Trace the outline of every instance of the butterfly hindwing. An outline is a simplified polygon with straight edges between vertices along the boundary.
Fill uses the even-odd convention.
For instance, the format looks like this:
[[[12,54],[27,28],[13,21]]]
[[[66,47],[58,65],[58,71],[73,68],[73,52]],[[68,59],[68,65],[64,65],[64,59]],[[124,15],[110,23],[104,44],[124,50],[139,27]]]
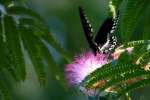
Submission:
[[[107,51],[111,51],[114,47],[115,49],[116,43],[117,45],[117,40],[115,36],[113,36],[113,34],[115,31],[118,21],[118,16],[119,16],[118,14],[115,18],[111,17],[112,18],[107,18],[102,25],[99,30],[96,36],[94,42],[95,40],[95,43],[99,46],[100,50],[98,50],[103,52]]]
[[[95,38],[95,42],[100,46],[104,45],[107,41],[108,34],[111,30],[113,26],[113,19],[111,18],[107,18],[102,25],[99,30]]]

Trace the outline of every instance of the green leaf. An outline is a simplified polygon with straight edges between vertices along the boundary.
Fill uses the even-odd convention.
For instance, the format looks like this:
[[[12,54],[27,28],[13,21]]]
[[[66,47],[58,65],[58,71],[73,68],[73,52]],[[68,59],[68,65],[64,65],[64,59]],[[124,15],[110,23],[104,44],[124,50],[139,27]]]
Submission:
[[[4,100],[12,100],[11,94],[10,93],[10,89],[9,91],[7,84],[6,86],[6,81],[5,81],[1,79],[0,82],[0,90],[2,93],[2,97],[3,95]]]
[[[63,49],[58,42],[53,36],[51,33],[49,33],[46,35],[42,37],[55,48],[65,59],[68,63],[70,63],[72,59],[72,55],[71,55],[67,52],[65,52],[67,51]]]
[[[99,81],[105,79],[103,80],[107,80],[107,79],[115,76],[116,75],[130,71],[134,70],[139,68],[140,67],[134,64],[131,64],[127,63],[129,64],[119,63],[117,65],[113,66],[111,66],[108,64],[109,65],[105,65],[102,67],[109,66],[111,67],[104,69],[102,69],[100,68],[93,72],[88,76],[87,76],[83,82],[83,83],[86,87],[90,87],[94,85],[93,84],[97,83]]]
[[[144,10],[148,3],[148,1],[146,0],[142,1],[144,0],[128,0],[127,3],[127,5],[125,13],[123,20],[123,29],[125,30],[121,31],[125,34],[123,34],[124,40],[128,41],[132,38],[131,37],[135,30],[137,24],[142,14],[141,14]]]
[[[5,3],[7,12],[5,15],[1,16],[0,31],[0,71],[5,70],[9,72],[4,76],[11,78],[13,77],[17,82],[23,80],[25,80],[26,75],[25,64],[24,60],[23,51],[21,50],[25,49],[20,46],[24,46],[28,53],[34,66],[37,75],[40,83],[41,85],[45,85],[48,81],[45,69],[46,65],[50,67],[50,72],[64,87],[65,85],[64,73],[60,70],[58,66],[54,60],[48,49],[42,41],[43,40],[45,40],[55,48],[68,62],[71,60],[71,56],[64,50],[51,34],[49,34],[49,30],[42,19],[39,14],[28,8],[22,6],[18,6],[20,4],[16,2],[17,6],[15,5],[8,6]],[[7,96],[6,92],[8,89],[4,87],[1,91]],[[8,73],[10,73],[12,77],[9,77]],[[7,0],[3,1],[7,2]],[[3,83],[7,83],[9,82],[5,82]],[[3,86],[3,85],[4,84],[0,85]]]
[[[139,60],[139,64],[144,67],[144,66],[148,64],[150,59],[150,51],[146,51],[148,52],[145,52],[140,56],[138,60]]]
[[[4,21],[1,17],[0,21],[1,19],[0,23],[1,27],[0,28],[0,45],[1,43],[0,48],[0,70],[2,70],[2,69],[7,63],[6,64],[7,60],[5,54],[6,56],[6,51],[5,53],[6,49],[5,44],[3,40],[4,36],[4,27],[3,23]]]
[[[51,54],[46,46],[45,47],[43,43],[42,45],[42,41],[41,44],[42,46],[43,44],[43,54],[45,57],[46,61],[47,61],[50,73],[54,78],[54,79],[58,81],[61,85],[62,86],[66,89],[67,85],[66,87],[65,81],[64,74],[60,69],[60,68],[56,62],[55,61]]]
[[[130,63],[132,64],[133,62],[132,63],[132,58],[130,54],[129,55],[128,51],[126,51],[122,53],[117,61],[120,63],[125,63],[123,64]]]
[[[149,76],[150,74],[150,73],[145,71],[146,70],[140,69],[136,69],[134,70],[129,70],[128,72],[116,75],[116,77],[112,78],[107,82],[109,83],[104,84],[106,85],[102,87],[101,86],[100,91],[102,91],[112,86],[117,85],[119,84],[123,86],[126,85],[128,80],[131,80],[136,78],[141,77],[144,75],[145,75]]]
[[[142,33],[143,39],[150,39],[150,34],[149,36],[150,30],[149,26],[150,28],[150,22],[149,24],[150,18],[149,20],[150,16],[150,11],[149,13],[150,6],[146,9],[147,11],[147,13],[145,13],[144,18],[145,16],[144,21],[144,26],[143,24],[144,28],[143,26],[143,32]],[[150,3],[150,2],[149,1],[149,3]],[[142,20],[143,22],[143,19]]]
[[[149,86],[150,84],[150,78],[146,79],[144,79],[135,83],[129,85],[121,89],[119,92],[121,95],[129,92],[130,91],[137,90],[135,89],[141,88],[147,86]]]
[[[40,21],[32,18],[30,18],[23,17],[19,19],[20,25],[25,26],[29,26],[27,27],[33,28],[31,29],[35,31],[35,33],[34,31],[35,35],[40,36],[44,36],[49,33],[49,32],[48,28],[44,25],[45,24]]]
[[[150,44],[150,40],[137,40],[139,41],[135,41],[125,42],[122,46],[124,47],[122,48],[132,47],[139,46],[146,45]]]
[[[12,6],[7,8],[7,12],[12,15],[25,16],[32,17],[39,20],[43,22],[43,20],[40,15],[35,12],[32,10],[28,8],[20,6]]]
[[[16,80],[18,76],[19,81],[20,80],[25,80],[26,73],[25,70],[25,66],[24,59],[21,48],[19,34],[17,29],[16,24],[12,17],[10,16],[5,16],[4,19],[5,30],[6,42],[8,56],[10,60],[10,64],[13,64],[9,66],[14,66],[12,67],[16,70],[14,70],[16,74]]]
[[[55,48],[53,49],[55,49],[65,58],[67,62],[71,62],[72,58],[72,56],[67,52],[65,52],[67,51],[63,49],[65,48],[62,48],[60,44],[58,42],[49,31],[47,28],[47,27],[44,26],[42,22],[41,24],[38,20],[36,20],[29,18],[21,18],[20,20],[20,24],[23,25],[27,26],[25,25],[32,27],[32,30],[36,31],[33,33],[38,36],[40,36],[50,44]]]
[[[131,47],[133,47],[133,50],[131,54],[129,55],[131,56],[133,60],[132,60],[135,64],[139,58],[141,58],[142,55],[146,52],[148,52],[148,46],[150,43],[150,41],[148,40],[139,40],[137,41],[132,41],[124,44],[122,48],[125,49]]]
[[[0,3],[5,4],[3,5],[7,5],[11,3],[13,1],[11,0],[1,0]]]
[[[47,84],[48,79],[47,78],[46,72],[45,71],[45,67],[43,53],[42,54],[43,50],[43,45],[41,45],[41,43],[39,42],[41,42],[39,38],[34,35],[32,30],[30,28],[20,27],[21,35],[22,40],[23,38],[23,42],[27,51],[28,51],[30,57],[33,63],[34,67],[36,71],[36,73],[38,77],[40,84],[43,85]]]

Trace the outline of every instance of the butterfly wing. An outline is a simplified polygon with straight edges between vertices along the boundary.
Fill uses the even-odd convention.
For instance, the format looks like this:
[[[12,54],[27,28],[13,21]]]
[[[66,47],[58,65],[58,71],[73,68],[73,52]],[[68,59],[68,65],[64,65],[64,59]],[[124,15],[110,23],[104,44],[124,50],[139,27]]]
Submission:
[[[107,18],[100,28],[95,38],[95,42],[100,46],[104,45],[107,41],[107,37],[109,32],[111,31],[113,26],[113,22],[112,18]]]
[[[86,38],[92,50],[96,53],[97,50],[96,49],[97,46],[96,45],[93,41],[93,30],[91,25],[82,7],[79,7],[79,12],[82,25]]]
[[[94,42],[99,46],[100,50],[98,51],[104,51],[105,49],[109,49],[105,51],[111,50],[116,46],[117,42],[115,35],[114,37],[113,34],[116,28],[118,21],[118,15],[114,18],[107,18],[102,25],[99,30],[95,38]]]

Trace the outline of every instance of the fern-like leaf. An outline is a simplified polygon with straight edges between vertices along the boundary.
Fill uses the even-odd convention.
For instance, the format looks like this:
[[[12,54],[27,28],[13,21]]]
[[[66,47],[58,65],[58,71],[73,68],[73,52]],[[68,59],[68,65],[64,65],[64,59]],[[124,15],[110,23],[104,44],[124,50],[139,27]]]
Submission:
[[[41,85],[45,84],[47,83],[47,79],[45,70],[44,65],[45,67],[44,62],[43,53],[42,53],[43,51],[42,50],[43,46],[39,44],[41,43],[38,42],[42,42],[37,37],[33,35],[33,31],[30,29],[28,29],[24,27],[20,27],[20,29],[22,33],[21,32],[21,37],[23,40],[23,42],[27,51],[28,51],[30,57],[33,63],[35,69],[38,76],[39,81]]]
[[[111,66],[108,68],[104,70],[101,70],[100,68],[95,71],[88,76],[87,77],[83,82],[83,83],[86,87],[90,87],[94,84],[103,79],[106,80],[104,79],[108,79],[115,76],[117,74],[119,74],[134,70],[138,68],[139,68],[139,66],[132,64],[125,64],[127,65],[123,64],[117,64],[117,65],[113,67]],[[105,66],[106,65],[102,66],[105,67]]]
[[[128,0],[127,3],[126,11],[123,19],[123,27],[124,31],[122,31],[124,36],[123,36],[126,41],[126,42],[130,40],[132,35],[134,32],[139,19],[140,18],[142,14],[140,14],[144,11],[146,4],[147,6],[148,1],[146,0],[142,1],[144,0]]]
[[[146,78],[148,79],[144,79],[135,83],[128,85],[121,89],[119,92],[121,95],[129,92],[130,91],[137,90],[135,89],[141,88],[147,86],[149,86],[150,84],[150,78]]]
[[[35,12],[32,10],[28,8],[20,6],[12,6],[7,8],[7,12],[11,15],[13,15],[26,16],[31,17],[39,20],[43,22],[43,20],[40,15]]]
[[[140,69],[134,69],[136,70],[131,70],[125,73],[119,74],[121,75],[117,74],[119,75],[115,75],[117,76],[113,78],[108,81],[108,83],[106,83],[102,88],[101,86],[100,91],[102,91],[112,86],[119,85],[119,84],[124,86],[125,85],[128,83],[128,80],[133,80],[131,79],[135,80],[135,79],[146,75],[149,76],[150,74],[150,73],[145,71],[146,70]]]
[[[12,99],[9,88],[8,87],[6,84],[6,81],[2,80],[0,80],[0,90],[2,93],[3,99],[6,100],[11,100]]]
[[[6,29],[5,30],[6,41],[7,51],[9,52],[7,52],[10,59],[10,63],[13,64],[9,66],[13,66],[16,71],[16,77],[20,78],[18,79],[20,80],[24,80],[26,75],[25,68],[24,60],[21,48],[19,36],[17,28],[15,24],[15,22],[11,16],[5,16],[4,18],[4,22],[5,28],[8,28]]]

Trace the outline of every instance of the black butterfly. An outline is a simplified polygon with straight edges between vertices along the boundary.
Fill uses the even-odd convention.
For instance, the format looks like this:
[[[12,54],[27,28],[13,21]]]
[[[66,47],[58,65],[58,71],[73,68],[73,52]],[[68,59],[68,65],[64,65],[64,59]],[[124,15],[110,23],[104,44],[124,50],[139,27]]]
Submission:
[[[119,16],[118,18],[119,13],[118,15],[117,13],[117,16],[114,18],[107,18],[102,25],[99,30],[95,38],[96,39],[92,39],[94,38],[93,34],[93,30],[91,25],[83,9],[84,8],[79,7],[79,12],[83,28],[86,38],[91,48],[94,52],[96,54],[97,52],[108,53],[112,51],[116,46],[117,44],[117,40],[115,36],[113,34],[116,28],[118,21]]]

